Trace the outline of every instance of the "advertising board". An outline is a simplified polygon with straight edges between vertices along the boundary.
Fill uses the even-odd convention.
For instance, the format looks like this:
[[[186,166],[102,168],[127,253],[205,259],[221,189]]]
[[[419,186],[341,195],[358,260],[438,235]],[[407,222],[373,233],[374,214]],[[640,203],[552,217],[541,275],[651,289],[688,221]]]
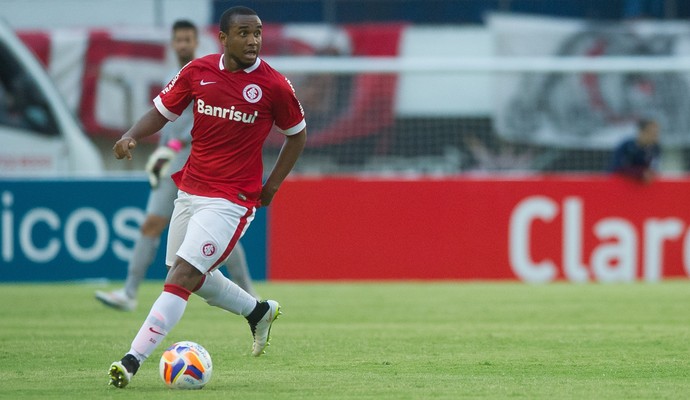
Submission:
[[[687,278],[690,272],[690,209],[682,200],[690,196],[690,184],[683,180],[665,180],[646,185],[616,177],[567,175],[562,176],[507,178],[464,178],[409,180],[337,178],[290,180],[281,187],[280,200],[272,205],[269,235],[269,279],[274,280],[372,280],[386,279],[517,280],[533,283],[543,283],[562,280],[573,282],[605,282],[656,281],[666,278]]]
[[[139,226],[144,220],[146,203],[149,190],[148,182],[143,179],[77,180],[41,179],[25,180],[0,179],[0,272],[0,281],[66,281],[104,278],[118,280],[124,279],[127,271],[127,263],[132,254],[134,243],[139,235]],[[265,279],[265,234],[266,217],[263,210],[259,210],[250,228],[241,241],[245,248],[252,277],[257,280]],[[164,235],[155,260],[147,275],[148,279],[161,279],[165,278],[164,253],[166,240]]]

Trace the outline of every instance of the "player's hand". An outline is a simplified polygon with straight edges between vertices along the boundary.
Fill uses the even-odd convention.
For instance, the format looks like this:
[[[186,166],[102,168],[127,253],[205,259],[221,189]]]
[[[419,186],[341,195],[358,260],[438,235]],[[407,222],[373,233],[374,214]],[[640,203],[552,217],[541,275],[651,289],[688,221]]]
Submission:
[[[276,191],[268,188],[265,185],[262,189],[260,196],[259,203],[259,207],[265,207],[269,206],[273,199],[275,195]]]
[[[114,154],[117,159],[122,159],[126,157],[129,160],[133,159],[130,150],[133,150],[136,146],[136,140],[130,137],[123,137],[116,142],[113,148]]]
[[[147,173],[152,188],[157,187],[161,177],[168,173],[171,160],[175,157],[176,153],[174,150],[166,146],[160,146],[150,155],[145,166],[145,170]]]

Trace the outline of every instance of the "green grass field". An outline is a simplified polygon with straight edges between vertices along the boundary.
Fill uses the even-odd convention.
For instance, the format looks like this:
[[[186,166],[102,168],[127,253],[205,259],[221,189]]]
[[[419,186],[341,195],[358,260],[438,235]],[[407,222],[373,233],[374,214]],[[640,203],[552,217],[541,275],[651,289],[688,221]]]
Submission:
[[[107,368],[125,352],[161,288],[159,281],[143,285],[139,309],[132,314],[108,310],[94,299],[93,292],[103,286],[88,284],[0,285],[0,398],[17,399],[201,398],[206,399],[448,399],[465,398],[584,399],[675,399],[690,398],[690,282],[679,281],[656,284],[602,285],[555,284],[538,286],[515,283],[271,283],[258,285],[259,293],[282,302],[284,314],[273,327],[271,345],[263,358],[250,357],[251,338],[245,319],[213,308],[193,296],[184,317],[124,390],[107,386]],[[194,392],[168,390],[158,377],[158,361],[164,347],[178,340],[194,340],[207,347],[214,361],[214,377],[205,389]]]

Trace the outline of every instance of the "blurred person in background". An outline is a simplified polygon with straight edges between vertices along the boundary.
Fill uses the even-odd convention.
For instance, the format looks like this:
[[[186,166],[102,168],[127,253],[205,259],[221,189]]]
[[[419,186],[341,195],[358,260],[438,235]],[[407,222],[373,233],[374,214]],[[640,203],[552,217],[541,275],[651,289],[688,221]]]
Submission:
[[[617,146],[613,153],[610,169],[611,172],[635,179],[649,185],[653,181],[658,170],[661,151],[659,144],[659,133],[660,129],[659,125],[656,121],[649,119],[643,119],[638,122],[637,126],[638,132],[634,137],[626,139]]]
[[[182,169],[191,152],[191,131],[193,123],[193,113],[190,105],[174,123],[165,125],[161,132],[158,148],[150,155],[146,165],[146,169],[152,189],[147,203],[145,220],[140,228],[140,236],[136,242],[128,267],[124,288],[110,291],[96,291],[95,297],[105,305],[121,311],[134,311],[137,306],[138,289],[155,258],[159,247],[161,235],[168,225],[173,211],[174,201],[177,196],[177,188],[170,175]],[[188,20],[177,20],[172,27],[171,46],[175,53],[178,64],[165,83],[169,82],[179,70],[194,59],[198,44],[198,31],[196,26]],[[259,298],[253,287],[251,277],[249,273],[244,249],[239,241],[224,263],[231,277],[237,284],[254,297]]]

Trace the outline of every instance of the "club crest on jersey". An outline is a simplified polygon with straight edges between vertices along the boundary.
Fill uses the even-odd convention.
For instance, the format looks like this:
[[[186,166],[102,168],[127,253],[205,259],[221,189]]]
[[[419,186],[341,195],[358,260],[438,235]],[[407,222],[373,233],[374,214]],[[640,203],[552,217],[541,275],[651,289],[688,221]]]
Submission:
[[[258,85],[254,84],[248,84],[243,90],[243,95],[244,99],[250,103],[256,103],[261,100],[262,96],[262,90]]]
[[[205,257],[211,257],[215,254],[216,250],[216,246],[214,243],[210,242],[205,242],[201,247],[201,254]]]

